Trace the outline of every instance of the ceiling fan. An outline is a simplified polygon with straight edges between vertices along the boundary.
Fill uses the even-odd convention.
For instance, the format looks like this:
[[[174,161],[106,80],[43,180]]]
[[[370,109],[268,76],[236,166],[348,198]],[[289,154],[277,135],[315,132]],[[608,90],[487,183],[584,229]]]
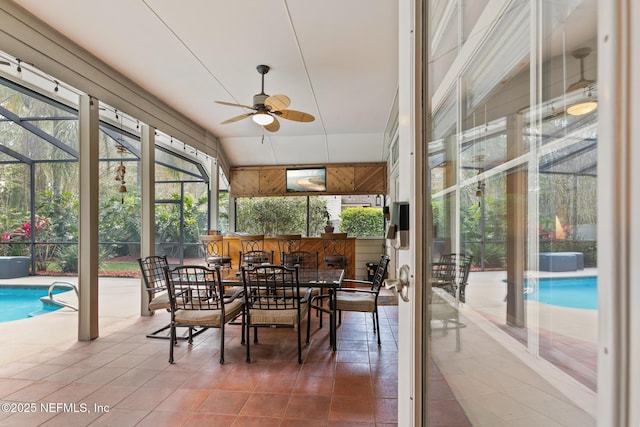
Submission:
[[[264,76],[271,68],[266,65],[258,65],[257,68],[262,77],[262,88],[261,92],[253,96],[253,106],[239,104],[220,101],[215,101],[216,103],[229,106],[240,107],[253,110],[253,112],[242,114],[223,121],[221,124],[226,124],[238,121],[250,116],[254,122],[262,126],[266,130],[270,132],[275,132],[279,130],[280,124],[277,117],[300,122],[311,122],[315,120],[313,115],[299,111],[287,109],[291,101],[286,95],[278,94],[270,96],[264,93]]]

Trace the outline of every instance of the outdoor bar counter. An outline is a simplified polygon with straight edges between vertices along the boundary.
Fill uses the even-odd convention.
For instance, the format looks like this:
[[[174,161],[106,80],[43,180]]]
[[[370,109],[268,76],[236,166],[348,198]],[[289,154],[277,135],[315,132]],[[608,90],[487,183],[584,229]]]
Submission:
[[[231,256],[232,260],[232,268],[235,270],[239,268],[239,255],[241,250],[240,241],[238,236],[228,236],[224,235],[224,245],[225,255]],[[318,269],[324,269],[322,239],[318,237],[302,237],[300,251],[318,252]],[[347,266],[345,270],[345,278],[355,279],[355,255],[356,237],[348,237],[346,248]],[[280,254],[278,248],[278,241],[274,238],[265,237],[264,244],[264,250],[273,253],[273,262],[279,264],[280,262]]]

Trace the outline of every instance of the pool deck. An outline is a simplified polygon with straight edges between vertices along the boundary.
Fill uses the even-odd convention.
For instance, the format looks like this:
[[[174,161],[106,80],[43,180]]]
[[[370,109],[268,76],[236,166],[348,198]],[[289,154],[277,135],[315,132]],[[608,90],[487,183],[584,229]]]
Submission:
[[[47,348],[61,346],[66,349],[78,341],[78,313],[68,308],[63,308],[52,312],[31,318],[5,322],[0,322],[0,334],[3,338],[2,350],[0,354],[0,366],[13,362],[37,353]],[[99,333],[111,328],[122,326],[135,321],[140,316],[140,278],[111,278],[99,277]],[[66,281],[77,285],[78,277],[29,276],[20,278],[0,279],[0,285],[49,285],[55,281]],[[74,291],[58,294],[56,298],[77,306],[77,300]]]
[[[539,303],[529,299],[527,303],[529,320],[537,320],[539,328],[551,331],[561,335],[591,343],[597,343],[598,331],[598,321],[597,310],[562,307]],[[467,298],[466,306],[476,311],[489,316],[504,319],[506,312],[506,304],[504,300],[506,293],[505,281],[507,271],[498,271],[494,272],[472,272],[469,279],[469,285],[466,290]],[[536,272],[537,277],[572,277],[597,276],[597,268],[586,268],[580,271],[563,273],[555,272]]]

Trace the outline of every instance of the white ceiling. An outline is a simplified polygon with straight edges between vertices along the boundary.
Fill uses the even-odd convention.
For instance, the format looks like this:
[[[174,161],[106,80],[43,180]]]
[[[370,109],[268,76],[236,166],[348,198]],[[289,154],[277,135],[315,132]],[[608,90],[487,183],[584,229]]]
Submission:
[[[383,161],[384,134],[398,84],[398,2],[387,0],[191,0],[185,2],[162,0],[55,0],[14,0],[20,5],[97,57],[218,137],[231,166],[253,165],[374,162]],[[261,91],[261,79],[255,67],[260,64],[270,65],[271,70],[265,77],[265,93],[270,94],[285,94],[292,100],[289,108],[312,114],[317,120],[308,124],[281,119],[281,129],[275,133],[268,133],[249,119],[225,125],[219,123],[249,110],[216,104],[214,100],[253,105],[253,96]]]

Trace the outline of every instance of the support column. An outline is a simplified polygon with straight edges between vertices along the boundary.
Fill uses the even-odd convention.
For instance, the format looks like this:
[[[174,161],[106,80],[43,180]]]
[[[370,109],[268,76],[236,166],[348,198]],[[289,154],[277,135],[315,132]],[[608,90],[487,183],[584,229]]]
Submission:
[[[520,166],[507,172],[506,179],[507,203],[507,276],[506,321],[509,326],[525,327],[524,293],[527,252],[528,190],[527,192],[528,174],[526,167]],[[512,116],[508,117],[507,128],[507,156],[508,160],[516,158],[524,153],[521,129],[521,116]]]
[[[88,341],[97,338],[99,334],[98,327],[98,268],[99,248],[98,244],[99,178],[99,140],[98,136],[99,114],[99,101],[88,95],[81,95],[79,101],[79,168],[80,172],[79,195],[78,283],[79,287],[78,328],[78,341]]]
[[[220,230],[219,223],[219,175],[220,173],[217,160],[218,159],[212,158],[209,165],[211,172],[209,186],[209,230],[213,229]]]
[[[141,231],[140,254],[142,258],[149,256],[155,255],[155,129],[146,125],[142,125],[141,142],[140,178],[141,198]],[[154,313],[148,309],[149,300],[149,296],[142,278],[141,278],[141,306],[140,308],[142,316],[150,316]]]

